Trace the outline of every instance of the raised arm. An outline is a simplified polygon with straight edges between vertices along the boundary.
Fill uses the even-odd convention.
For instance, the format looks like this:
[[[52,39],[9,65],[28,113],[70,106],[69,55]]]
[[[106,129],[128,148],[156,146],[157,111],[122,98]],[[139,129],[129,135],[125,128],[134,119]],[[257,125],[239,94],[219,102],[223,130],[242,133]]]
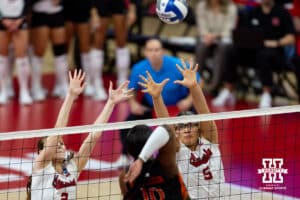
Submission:
[[[200,86],[197,82],[196,75],[198,69],[198,65],[194,65],[193,61],[191,58],[189,62],[189,67],[188,67],[183,59],[181,59],[182,63],[182,67],[181,68],[178,64],[177,67],[178,69],[182,74],[184,78],[183,80],[179,80],[175,81],[175,83],[180,84],[188,88],[189,88],[191,94],[193,99],[193,103],[195,108],[199,114],[203,114],[210,113],[205,97],[202,90]],[[205,122],[200,122],[200,128],[203,136],[208,140],[213,143],[218,143],[218,134],[216,125],[214,121],[203,121]]]
[[[75,70],[73,77],[70,71],[69,73],[69,77],[70,81],[68,93],[66,96],[64,101],[60,109],[55,126],[55,128],[65,127],[67,124],[69,117],[70,111],[74,101],[77,97],[82,92],[84,88],[84,84],[82,84],[85,76],[85,74],[80,71]],[[44,149],[40,151],[38,156],[35,161],[33,168],[34,171],[42,169],[52,160],[52,158],[56,152],[56,148],[61,139],[61,136],[55,135],[46,138],[45,141],[44,145]]]
[[[126,175],[122,174],[125,182],[133,182],[137,178],[140,173],[142,169],[143,164],[152,156],[154,152],[159,151],[159,154],[157,158],[163,168],[166,170],[167,176],[172,177],[178,172],[176,162],[176,154],[177,144],[175,135],[175,131],[173,126],[165,126],[163,127],[159,126],[153,131],[151,135],[148,139],[141,152],[138,159],[131,165]],[[161,92],[164,86],[170,79],[166,79],[160,83],[156,83],[153,79],[149,72],[147,70],[147,78],[141,75],[140,74],[140,78],[144,81],[138,84],[144,88],[141,92],[146,92],[150,94],[153,100],[155,111],[158,117],[168,117],[169,115],[167,108],[164,103],[161,94]],[[121,191],[124,193],[124,186]]]
[[[141,92],[148,93],[152,96],[154,107],[157,117],[161,118],[168,117],[169,117],[169,113],[165,104],[164,103],[161,93],[165,85],[169,80],[170,79],[166,79],[161,82],[162,83],[156,83],[153,79],[150,73],[147,70],[146,75],[147,73],[147,78],[141,75],[139,76],[143,82],[138,82],[138,84],[144,88]]]
[[[166,79],[164,80],[160,83],[156,83],[153,79],[150,73],[147,70],[146,75],[147,73],[147,78],[141,75],[140,76],[141,80],[143,80],[143,82],[139,82],[138,84],[144,88],[142,91],[142,92],[146,92],[150,94],[152,96],[154,108],[156,114],[158,118],[164,118],[169,117],[169,113],[167,107],[164,102],[162,97],[161,93],[165,85],[169,80],[170,79]],[[176,149],[179,150],[180,146],[180,144],[179,140],[180,139],[176,140]],[[175,130],[174,126],[169,126],[169,129],[175,132]]]
[[[127,81],[122,84],[115,90],[113,90],[112,82],[110,82],[109,91],[109,97],[102,111],[99,115],[94,123],[95,124],[97,124],[106,123],[109,119],[113,110],[115,105],[120,102],[129,98],[132,95],[128,95],[133,91],[131,90],[127,90],[127,87],[129,82]],[[96,144],[98,140],[101,136],[102,135],[102,131],[99,131],[95,132],[91,132],[84,141],[79,150],[79,151],[75,157],[75,161],[79,172],[84,168]]]

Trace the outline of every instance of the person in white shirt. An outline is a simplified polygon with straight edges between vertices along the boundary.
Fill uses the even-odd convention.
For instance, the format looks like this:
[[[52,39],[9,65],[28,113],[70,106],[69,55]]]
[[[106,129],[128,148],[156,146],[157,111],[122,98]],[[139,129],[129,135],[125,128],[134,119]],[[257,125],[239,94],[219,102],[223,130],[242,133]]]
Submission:
[[[35,200],[45,200],[76,199],[76,190],[77,180],[81,171],[83,170],[96,144],[102,133],[100,130],[95,132],[91,132],[85,139],[77,153],[68,153],[62,137],[57,135],[49,136],[40,140],[38,144],[38,155],[33,164],[33,170],[31,180],[27,187],[28,193],[28,199]],[[83,82],[85,74],[75,71],[73,76],[69,72],[70,82],[68,93],[60,110],[55,127],[57,128],[66,126],[71,108],[74,101],[80,93],[82,93],[85,84]],[[107,122],[116,104],[128,98],[131,91],[126,89],[129,81],[125,81],[115,90],[112,89],[112,83],[110,83],[109,92],[109,97],[102,111],[94,123],[94,124],[105,123]]]
[[[11,42],[13,45],[15,59],[14,61],[17,68],[17,74],[20,87],[19,104],[32,104],[32,99],[29,93],[28,86],[29,79],[30,75],[30,66],[27,54],[28,42],[29,39],[28,34],[26,17],[30,6],[31,0],[0,0],[0,11],[1,15],[0,22],[0,93],[0,104],[6,104],[10,96],[9,85],[10,79],[10,71],[9,67],[13,67],[9,63],[9,47]]]
[[[223,165],[218,144],[218,134],[216,125],[214,121],[204,121],[199,123],[190,123],[174,125],[179,143],[178,142],[177,163],[179,168],[183,176],[183,179],[187,187],[189,194],[192,199],[222,199],[224,196],[224,185],[225,181]],[[196,79],[196,74],[198,66],[194,66],[192,59],[189,63],[189,68],[186,64],[184,60],[182,60],[182,67],[177,65],[178,70],[181,72],[184,78],[180,80],[175,81],[175,84],[181,84],[189,89],[192,96],[194,106],[198,113],[209,113],[209,109],[206,102],[204,95],[201,88]],[[169,114],[161,96],[161,92],[168,79],[163,80],[161,83],[155,83],[149,73],[147,73],[147,77],[140,76],[143,81],[139,84],[145,88],[142,92],[147,92],[152,96],[154,104],[155,111],[158,117],[169,117]],[[183,114],[193,114],[190,112],[184,112]]]

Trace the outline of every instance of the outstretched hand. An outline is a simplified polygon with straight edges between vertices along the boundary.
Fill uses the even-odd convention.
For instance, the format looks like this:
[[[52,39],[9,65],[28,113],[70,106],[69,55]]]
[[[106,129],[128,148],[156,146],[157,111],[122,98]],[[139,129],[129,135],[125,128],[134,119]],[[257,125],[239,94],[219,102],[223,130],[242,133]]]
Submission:
[[[123,101],[128,99],[133,96],[132,93],[133,89],[127,89],[129,82],[130,81],[126,81],[121,84],[117,89],[113,90],[113,84],[110,80],[109,89],[109,100],[110,100],[115,104],[116,104]]]
[[[143,161],[139,159],[135,160],[130,166],[129,169],[124,178],[125,183],[126,182],[128,182],[132,183],[140,174],[142,170],[143,165]]]
[[[69,93],[72,95],[76,96],[76,97],[81,94],[84,89],[85,85],[84,81],[85,75],[86,74],[81,72],[83,71],[79,70],[79,73],[76,69],[73,74],[73,77],[71,71],[69,71]]]
[[[189,88],[193,87],[197,85],[197,80],[196,75],[198,68],[198,64],[194,65],[194,63],[192,59],[189,60],[189,67],[187,67],[187,66],[184,59],[181,58],[182,67],[177,64],[176,65],[177,69],[180,71],[183,76],[183,80],[177,80],[173,82],[179,84],[180,84],[188,88]]]
[[[153,98],[156,98],[160,96],[164,86],[169,80],[170,79],[165,79],[160,83],[156,83],[153,79],[151,75],[148,71],[146,71],[147,75],[147,78],[141,75],[139,77],[145,82],[138,82],[138,84],[144,88],[146,88],[141,91],[145,93],[147,93],[146,92],[150,94]]]

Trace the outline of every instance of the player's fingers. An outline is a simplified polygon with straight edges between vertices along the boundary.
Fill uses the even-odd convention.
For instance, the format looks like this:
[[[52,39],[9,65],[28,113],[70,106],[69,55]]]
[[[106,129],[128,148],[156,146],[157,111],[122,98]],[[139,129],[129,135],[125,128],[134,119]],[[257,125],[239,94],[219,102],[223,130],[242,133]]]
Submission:
[[[168,78],[164,80],[163,81],[161,84],[164,88],[165,84],[170,80]]]
[[[137,83],[144,88],[147,88],[148,85],[144,83],[140,82]]]
[[[69,80],[72,80],[72,74],[70,70],[68,74],[69,74]]]
[[[196,72],[198,71],[199,65],[197,63],[194,67],[193,71]]]
[[[148,89],[144,89],[140,91],[144,92],[142,93],[148,93]]]
[[[79,79],[81,82],[85,79],[86,73],[84,71],[81,77],[79,77]]]
[[[146,72],[148,79],[149,80],[153,82],[154,82],[152,77],[150,73],[147,71]]]
[[[181,72],[184,70],[180,67],[182,66],[179,66],[177,63],[176,65],[177,69]]]
[[[193,70],[194,66],[194,63],[193,58],[190,58],[189,61],[189,69]]]
[[[183,69],[187,69],[187,67],[184,59],[182,58],[180,58],[183,68]]]
[[[146,83],[148,83],[148,81],[143,75],[139,75],[140,79],[141,79]]]
[[[111,92],[112,91],[113,85],[112,81],[110,81],[109,84],[109,92]]]
[[[125,81],[116,89],[119,90],[123,90],[127,89],[129,83],[128,79],[127,81]]]
[[[76,79],[77,77],[77,69],[74,70],[73,78]]]
[[[179,84],[182,85],[183,81],[179,80],[174,81],[175,84]]]
[[[126,89],[125,88],[124,93],[129,94],[133,93],[131,92],[134,91],[134,88],[130,88],[132,89]]]
[[[82,74],[82,70],[80,69],[77,75],[77,77],[79,80]]]

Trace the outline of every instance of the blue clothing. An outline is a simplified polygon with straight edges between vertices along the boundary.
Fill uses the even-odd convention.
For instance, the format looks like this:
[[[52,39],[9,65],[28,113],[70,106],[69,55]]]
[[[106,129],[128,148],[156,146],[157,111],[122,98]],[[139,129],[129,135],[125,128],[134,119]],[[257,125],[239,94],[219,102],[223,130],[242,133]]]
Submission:
[[[137,83],[143,81],[139,77],[140,74],[147,78],[146,71],[150,73],[154,81],[159,83],[163,81],[164,79],[168,78],[170,79],[165,86],[162,92],[162,96],[165,104],[168,105],[176,105],[177,102],[183,99],[189,95],[189,90],[185,87],[174,83],[175,80],[182,80],[183,76],[177,68],[176,65],[177,64],[181,66],[181,62],[178,58],[170,56],[163,56],[163,63],[161,68],[159,71],[155,71],[151,66],[150,62],[146,59],[145,59],[134,65],[130,75],[130,79],[129,88],[134,88],[134,90],[139,90],[144,89]],[[147,104],[153,106],[152,96],[146,93],[144,97]],[[200,76],[197,72],[197,80],[199,83]]]

